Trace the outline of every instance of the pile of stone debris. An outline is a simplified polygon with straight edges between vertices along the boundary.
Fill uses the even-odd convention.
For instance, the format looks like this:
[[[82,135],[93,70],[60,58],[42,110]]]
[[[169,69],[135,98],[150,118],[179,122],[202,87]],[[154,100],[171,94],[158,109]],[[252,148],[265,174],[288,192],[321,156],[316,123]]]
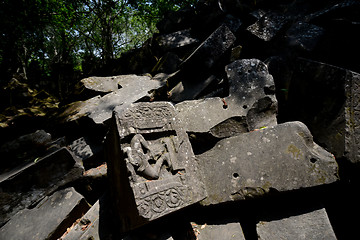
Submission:
[[[354,0],[332,1],[287,0],[265,1],[199,1],[196,7],[169,13],[158,25],[159,32],[146,42],[143,47],[124,55],[119,61],[118,74],[108,77],[91,77],[81,80],[76,89],[78,101],[69,104],[58,117],[57,131],[50,134],[42,130],[27,134],[2,145],[0,149],[3,161],[12,162],[0,171],[0,239],[204,239],[352,239],[356,233],[355,222],[359,209],[357,193],[359,164],[359,105],[360,63],[356,53],[360,53],[359,42],[360,2]]]

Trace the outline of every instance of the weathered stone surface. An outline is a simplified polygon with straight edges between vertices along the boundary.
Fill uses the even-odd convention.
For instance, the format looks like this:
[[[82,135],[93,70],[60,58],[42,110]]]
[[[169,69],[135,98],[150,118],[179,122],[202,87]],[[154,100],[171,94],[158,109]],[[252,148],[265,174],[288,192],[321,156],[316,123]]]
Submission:
[[[52,142],[51,135],[43,130],[37,130],[36,132],[28,134],[21,136],[14,140],[4,143],[0,148],[1,162],[0,173],[6,172],[8,170],[19,165],[23,165],[27,161],[33,157],[34,159],[40,155],[45,154],[45,150],[49,147]]]
[[[198,98],[201,93],[211,84],[216,81],[216,76],[212,75],[211,75],[203,81],[197,82],[193,82],[183,81],[179,83],[172,89],[169,92],[170,97],[173,102],[180,102],[185,100],[194,99]]]
[[[245,59],[236,61],[226,66],[226,70],[229,81],[229,96],[224,98],[211,98],[200,100],[186,101],[176,104],[176,109],[184,127],[187,132],[195,132],[202,133],[210,131],[215,136],[219,134],[225,137],[232,135],[231,132],[240,133],[249,131],[266,126],[272,126],[276,125],[277,101],[275,95],[275,88],[272,76],[268,73],[266,65],[257,59]],[[238,124],[229,124],[229,122],[233,123],[237,122]],[[224,132],[220,134],[219,131]]]
[[[233,223],[205,224],[201,225],[193,224],[192,225],[198,240],[219,239],[228,239],[241,240],[245,240],[245,239],[240,223],[236,222],[231,222]]]
[[[171,50],[177,48],[186,46],[197,43],[199,40],[196,39],[191,36],[190,28],[189,29],[183,30],[168,34],[159,36],[156,40],[160,48],[165,51]]]
[[[142,81],[138,79],[143,78],[146,82],[149,78],[145,76],[139,76],[132,74],[128,74],[130,75],[122,75],[107,77],[89,77],[81,80],[78,87],[78,91],[83,92],[81,91],[89,90],[93,91],[94,94],[104,94],[116,91],[121,88],[126,87],[132,84],[137,81]]]
[[[75,160],[72,154],[65,148],[61,148],[55,152],[28,164],[20,169],[1,175],[0,188],[1,189],[0,196],[0,226],[4,224],[12,216],[22,209],[32,206],[48,195],[57,190],[59,187],[78,179],[82,176],[83,168],[81,164]]]
[[[168,52],[163,56],[161,58],[152,70],[152,73],[156,73],[169,74],[176,72],[178,69],[179,64],[180,66],[181,60],[176,54],[175,54],[171,52]]]
[[[146,97],[150,98],[149,92],[150,92],[161,87],[162,85],[161,83],[155,80],[151,80],[151,78],[147,76],[139,76],[135,78],[128,78],[120,85],[123,87],[102,97],[98,96],[85,101],[76,102],[72,104],[60,115],[64,120],[66,122],[78,120],[82,117],[86,116],[93,120],[97,124],[102,124],[107,120],[111,118],[112,112],[116,106],[121,106],[125,109],[132,103]]]
[[[285,37],[288,42],[289,46],[294,46],[300,49],[307,50],[305,51],[310,51],[314,50],[314,49],[321,38],[324,34],[324,29],[318,26],[304,22],[300,21],[298,21],[291,26],[286,33]]]
[[[209,196],[200,203],[204,205],[216,204],[224,202],[247,199],[262,196],[272,190],[279,191],[287,191],[332,183],[338,180],[337,171],[338,171],[337,164],[333,156],[313,142],[311,134],[305,125],[299,122],[291,122],[282,124],[262,130],[252,132],[221,140],[210,150],[202,154],[196,156],[203,172],[203,180]]]
[[[335,240],[337,239],[333,230],[325,209],[320,209],[311,212],[283,219],[270,221],[262,221],[258,223],[256,227],[259,240],[267,240],[290,239],[298,240],[302,239],[317,240],[321,239],[326,240]]]
[[[86,169],[98,166],[99,165],[103,162],[104,162],[103,152],[103,148],[102,144],[99,143],[88,137],[81,137],[81,138],[74,140],[68,147],[72,152],[75,156],[82,160],[83,164]]]
[[[292,120],[298,120],[304,122],[312,132],[316,140],[334,154],[338,158],[346,157],[352,163],[360,163],[360,140],[358,136],[360,136],[360,125],[358,113],[360,108],[359,104],[360,98],[359,92],[360,74],[344,69],[322,63],[304,59],[298,59],[294,68],[288,91],[288,100],[284,109],[287,119]]]
[[[122,232],[128,231],[160,217],[195,203],[206,197],[206,193],[203,184],[198,179],[198,169],[191,146],[186,133],[175,115],[175,110],[172,104],[167,102],[155,102],[153,103],[139,103],[131,105],[126,111],[115,109],[112,130],[107,137],[107,155],[109,167],[109,176],[111,180],[120,222]]]
[[[58,239],[74,221],[80,217],[90,208],[84,198],[72,188],[68,188],[57,192],[42,201],[33,209],[25,209],[19,212],[8,221],[0,230],[0,239],[32,239],[36,240],[51,239]]]
[[[263,16],[255,23],[247,28],[247,30],[257,37],[265,41],[269,41],[273,39],[279,32],[289,20],[286,16],[272,12],[268,13],[267,13]]]
[[[226,25],[223,24],[210,35],[186,60],[182,63],[181,67],[192,69],[196,66],[196,70],[203,69],[207,69],[211,68],[218,59],[232,46],[236,39],[236,38]]]

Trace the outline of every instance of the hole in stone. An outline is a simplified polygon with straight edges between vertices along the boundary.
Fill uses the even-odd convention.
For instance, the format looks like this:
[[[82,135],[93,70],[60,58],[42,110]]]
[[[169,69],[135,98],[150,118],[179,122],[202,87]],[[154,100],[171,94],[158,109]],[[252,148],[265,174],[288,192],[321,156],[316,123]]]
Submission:
[[[119,88],[117,89],[119,89],[123,88],[122,87],[119,83],[117,87]]]
[[[238,173],[234,173],[233,176],[234,178],[238,178],[239,176],[239,174]]]
[[[223,109],[227,109],[228,107],[228,105],[224,104],[223,107]]]
[[[247,105],[243,105],[243,108],[246,109],[249,107]]]
[[[317,162],[317,159],[316,158],[312,158],[311,157],[310,162],[313,163]]]

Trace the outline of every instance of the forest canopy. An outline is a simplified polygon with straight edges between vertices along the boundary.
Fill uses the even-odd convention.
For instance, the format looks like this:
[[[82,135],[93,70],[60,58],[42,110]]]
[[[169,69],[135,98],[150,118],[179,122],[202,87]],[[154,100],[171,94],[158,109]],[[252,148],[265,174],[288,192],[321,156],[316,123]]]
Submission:
[[[197,0],[87,0],[1,0],[0,9],[0,82],[2,87],[15,74],[21,74],[23,78],[52,78],[56,73],[56,66],[69,66],[75,71],[82,72],[82,63],[88,59],[96,59],[103,64],[115,59],[128,50],[140,47],[156,30],[156,23],[169,11],[175,11],[181,8],[194,6]]]

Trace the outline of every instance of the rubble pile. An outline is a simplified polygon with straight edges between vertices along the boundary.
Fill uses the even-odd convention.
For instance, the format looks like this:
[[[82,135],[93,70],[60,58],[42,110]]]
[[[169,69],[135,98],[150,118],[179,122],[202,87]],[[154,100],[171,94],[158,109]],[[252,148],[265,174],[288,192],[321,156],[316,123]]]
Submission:
[[[357,189],[359,185],[358,173],[360,164],[359,105],[360,64],[356,53],[360,53],[359,44],[360,3],[354,0],[314,1],[302,0],[250,1],[202,0],[194,7],[169,13],[157,26],[159,31],[140,48],[123,55],[109,77],[91,76],[80,81],[72,97],[77,100],[65,106],[54,121],[57,127],[55,131],[48,133],[42,130],[13,139],[0,147],[3,167],[0,172],[0,239],[122,239],[126,240],[149,239],[350,239],[356,236],[356,224],[353,220],[359,212]]]

